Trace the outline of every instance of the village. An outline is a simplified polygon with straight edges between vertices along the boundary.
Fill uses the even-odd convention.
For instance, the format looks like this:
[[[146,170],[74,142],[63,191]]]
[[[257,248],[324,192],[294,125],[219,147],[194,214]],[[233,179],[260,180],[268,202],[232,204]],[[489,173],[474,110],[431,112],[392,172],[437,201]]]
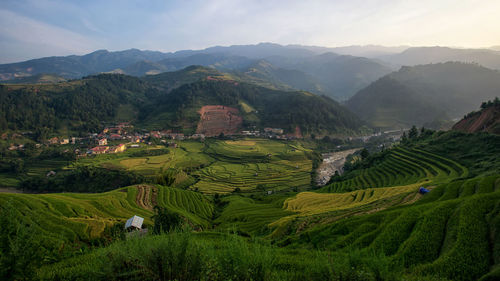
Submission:
[[[99,133],[91,133],[84,137],[69,137],[55,136],[39,143],[35,143],[35,147],[39,148],[43,146],[60,146],[71,145],[75,147],[73,151],[77,158],[86,157],[94,155],[118,153],[124,152],[128,148],[139,148],[140,144],[147,145],[151,145],[162,144],[171,148],[177,148],[177,141],[181,141],[186,139],[203,141],[207,137],[219,137],[230,138],[236,136],[241,136],[263,138],[288,140],[302,138],[299,130],[299,135],[295,134],[284,134],[284,130],[280,128],[265,128],[262,130],[244,130],[239,132],[227,134],[220,134],[207,136],[201,133],[195,133],[190,135],[186,135],[182,133],[172,132],[172,130],[155,130],[147,132],[141,132],[141,130],[134,130],[134,126],[127,122],[107,126]],[[4,134],[0,137],[5,140],[11,140],[8,150],[13,151],[17,150],[20,151],[25,150],[25,139],[31,136],[33,132],[26,132],[22,133],[16,133]],[[70,152],[69,148],[63,152]]]

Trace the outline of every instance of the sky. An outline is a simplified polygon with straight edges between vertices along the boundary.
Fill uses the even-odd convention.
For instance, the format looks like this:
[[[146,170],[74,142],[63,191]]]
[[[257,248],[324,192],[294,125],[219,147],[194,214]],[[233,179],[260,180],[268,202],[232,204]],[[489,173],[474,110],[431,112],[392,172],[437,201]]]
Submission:
[[[134,1],[120,0],[0,0],[0,63],[15,62],[34,58],[75,54],[80,55],[100,49],[119,50],[134,48],[168,52],[186,49],[200,49],[217,45],[225,46],[266,42],[334,47],[352,45],[420,46],[485,47],[500,45],[500,0],[297,0],[150,0]]]

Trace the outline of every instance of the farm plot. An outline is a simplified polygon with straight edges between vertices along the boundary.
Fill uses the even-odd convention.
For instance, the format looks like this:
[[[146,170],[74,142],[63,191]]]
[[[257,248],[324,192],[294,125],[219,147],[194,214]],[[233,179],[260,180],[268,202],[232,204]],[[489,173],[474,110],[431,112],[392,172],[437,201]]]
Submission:
[[[425,276],[429,274],[450,280],[476,280],[489,273],[490,280],[497,280],[499,259],[491,258],[498,255],[496,246],[499,240],[498,227],[500,220],[500,175],[490,176],[456,181],[439,185],[421,199],[413,204],[355,217],[345,220],[338,220],[303,233],[294,240],[296,244],[310,244],[317,248],[350,252],[354,250],[363,253],[379,254],[390,258],[395,267],[399,267],[416,274]]]
[[[242,191],[249,191],[257,188],[262,189],[266,189],[280,190],[309,185],[310,184],[312,164],[310,160],[295,161],[280,160],[269,163],[259,163],[237,164],[218,162],[195,173],[201,179],[191,188],[197,189],[205,193],[228,193],[234,191],[237,187]]]
[[[339,182],[335,182],[322,188],[321,192],[342,192],[369,188],[380,187],[397,186],[411,184],[419,182],[428,183],[431,181],[436,184],[442,183],[454,178],[466,176],[469,172],[466,168],[452,160],[421,150],[412,150],[400,148],[395,148],[389,153],[382,162],[372,167],[355,172],[351,177]]]
[[[296,197],[287,199],[284,203],[283,207],[288,210],[308,215],[332,211],[351,208],[367,204],[383,199],[392,198],[399,195],[411,194],[415,196],[417,195],[419,184],[411,184],[413,185],[381,188],[373,188],[367,189],[344,193],[326,193],[304,192],[299,193]],[[396,202],[400,203],[400,200]]]
[[[25,194],[0,193],[0,205],[13,205],[12,209],[20,219],[36,226],[37,230],[54,240],[62,240],[66,241],[85,240],[101,237],[104,229],[117,223],[123,223],[134,214],[145,218],[145,223],[151,224],[152,209],[156,204],[187,218],[194,225],[208,226],[213,210],[212,203],[201,194],[189,191],[154,185],[136,185],[115,190],[110,192],[94,194],[84,193]]]
[[[204,196],[202,194],[190,191],[167,187],[159,186],[158,200],[158,204],[165,207],[169,210],[180,214],[188,219],[193,223],[204,227],[208,227],[213,214],[214,208],[212,202],[210,201]]]
[[[46,235],[55,239],[62,239],[70,241],[77,239],[89,239],[99,237],[102,233],[105,227],[119,222],[123,222],[130,217],[134,215],[144,216],[148,223],[153,212],[140,208],[135,201],[137,190],[135,187],[130,187],[114,191],[97,194],[83,194],[69,193],[47,194],[0,194],[0,204],[11,204],[15,207],[15,211],[25,220],[33,223],[38,226],[40,231]]]
[[[272,195],[270,199],[263,201],[236,195],[234,196],[230,196],[223,199],[227,204],[222,213],[214,222],[219,229],[233,230],[236,229],[244,232],[248,234],[264,233],[268,231],[268,225],[272,222],[282,217],[292,214],[293,213],[280,207],[284,199],[277,195]]]
[[[242,191],[261,190],[280,190],[310,185],[312,164],[305,154],[306,149],[300,149],[283,142],[258,139],[244,139],[235,141],[223,141],[212,142],[207,145],[205,152],[218,161],[213,163],[209,166],[197,171],[193,175],[200,180],[191,187],[204,193],[228,193],[238,189]]]

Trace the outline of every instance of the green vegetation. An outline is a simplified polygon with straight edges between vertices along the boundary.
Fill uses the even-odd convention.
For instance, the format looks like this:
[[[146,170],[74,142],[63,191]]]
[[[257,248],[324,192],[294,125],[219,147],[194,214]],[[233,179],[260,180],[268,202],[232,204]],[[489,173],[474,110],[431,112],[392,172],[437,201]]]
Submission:
[[[256,126],[260,128],[269,127],[276,127],[283,128],[287,132],[293,132],[298,125],[304,134],[319,133],[357,133],[363,124],[359,119],[333,100],[324,96],[318,96],[305,92],[289,92],[274,90],[245,83],[225,80],[219,81],[203,80],[175,88],[169,95],[162,95],[152,108],[148,117],[148,124],[167,124],[171,127],[183,127],[194,128],[199,119],[198,110],[205,105],[223,105],[240,108],[242,101],[253,108],[259,113],[243,115],[244,125],[250,127]]]
[[[0,231],[1,244],[3,279],[37,278],[42,280],[57,279],[141,279],[260,280],[436,280],[494,280],[498,275],[496,269],[500,263],[498,225],[500,218],[500,178],[498,158],[497,136],[488,134],[466,134],[458,132],[436,132],[413,128],[398,146],[379,152],[362,150],[347,167],[347,171],[320,190],[312,190],[310,184],[312,169],[318,153],[312,149],[316,142],[270,140],[247,138],[227,140],[177,141],[177,147],[166,148],[160,145],[142,145],[119,154],[100,155],[80,159],[51,177],[42,176],[49,182],[46,191],[76,180],[66,188],[98,188],[93,182],[107,183],[103,187],[113,184],[112,175],[138,175],[139,184],[120,188],[104,193],[0,194],[1,218],[4,213],[11,219],[4,224],[16,227]],[[145,237],[123,233],[123,222],[134,215],[143,216],[150,233]],[[21,239],[29,239],[27,245],[45,245],[29,254],[46,259],[28,260],[18,251]],[[426,186],[431,191],[424,195],[417,193],[420,186]],[[15,169],[19,163],[11,163],[5,169]],[[87,170],[79,181],[76,175]]]
[[[380,253],[388,257],[396,270],[408,270],[414,274],[439,276],[453,280],[474,280],[487,273],[492,265],[496,265],[498,261],[489,259],[489,257],[498,255],[498,249],[491,247],[499,238],[495,231],[499,215],[498,203],[500,199],[500,176],[493,176],[485,178],[476,178],[469,180],[462,180],[438,186],[422,199],[411,205],[340,221],[313,229],[299,234],[288,240],[289,247],[299,247],[299,245],[307,245],[315,248],[349,252],[359,250],[369,253]]]
[[[221,105],[241,107],[243,113],[248,107],[255,108],[254,112],[243,114],[244,126],[249,128],[280,127],[292,133],[298,125],[305,134],[316,133],[358,133],[363,123],[354,115],[339,104],[329,98],[305,92],[290,92],[271,89],[232,80],[230,74],[214,73],[213,80],[203,79],[215,71],[204,68],[191,67],[179,72],[162,74],[141,79],[119,74],[101,74],[67,82],[48,84],[12,84],[0,85],[0,130],[20,130],[33,131],[38,141],[45,140],[52,132],[61,132],[82,135],[87,132],[98,132],[102,127],[104,122],[118,122],[129,121],[144,128],[184,130],[193,133],[200,118],[197,112],[203,105]]]
[[[63,279],[68,280],[88,279],[97,280],[135,279],[144,280],[347,280],[375,280],[380,277],[386,280],[395,280],[396,274],[391,271],[386,262],[375,262],[362,258],[356,254],[333,256],[318,251],[282,250],[263,243],[250,242],[234,235],[207,232],[194,234],[184,232],[118,242],[106,248],[95,251],[87,255],[42,268],[38,271],[37,277],[43,280]]]
[[[363,169],[356,169],[349,172],[342,176],[332,178],[334,182],[322,188],[321,191],[328,192],[342,192],[360,189],[401,185],[405,185],[415,183],[428,184],[432,181],[434,184],[455,178],[467,176],[468,171],[465,167],[454,161],[438,155],[427,152],[423,150],[409,149],[400,147],[383,152],[376,156],[372,156],[367,162],[371,162],[370,167]]]
[[[432,123],[438,125],[444,121],[460,118],[477,107],[480,101],[493,99],[497,96],[500,85],[499,72],[471,63],[448,62],[442,63],[404,67],[398,71],[387,75],[374,82],[353,96],[347,103],[348,108],[357,114],[374,127],[395,129],[408,128],[413,125],[429,127]]]

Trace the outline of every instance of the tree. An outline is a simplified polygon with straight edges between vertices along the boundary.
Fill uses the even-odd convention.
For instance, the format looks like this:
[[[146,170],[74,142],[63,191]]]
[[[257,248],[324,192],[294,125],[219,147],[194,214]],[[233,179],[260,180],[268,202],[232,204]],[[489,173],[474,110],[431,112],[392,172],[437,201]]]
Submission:
[[[368,158],[369,154],[368,150],[365,148],[363,148],[360,153],[360,155],[363,161],[364,160],[367,158]]]
[[[168,210],[164,208],[159,206],[155,206],[154,209],[155,213],[152,217],[153,221],[154,221],[153,232],[155,234],[167,233],[174,230],[180,226],[182,221],[180,216],[177,214],[172,212],[168,212]]]
[[[417,138],[418,136],[418,128],[417,130],[416,126],[412,126],[412,127],[409,131],[408,135],[409,139],[413,140]]]
[[[402,136],[401,137],[401,141],[402,143],[406,143],[408,140],[406,133],[407,132],[403,132]]]

